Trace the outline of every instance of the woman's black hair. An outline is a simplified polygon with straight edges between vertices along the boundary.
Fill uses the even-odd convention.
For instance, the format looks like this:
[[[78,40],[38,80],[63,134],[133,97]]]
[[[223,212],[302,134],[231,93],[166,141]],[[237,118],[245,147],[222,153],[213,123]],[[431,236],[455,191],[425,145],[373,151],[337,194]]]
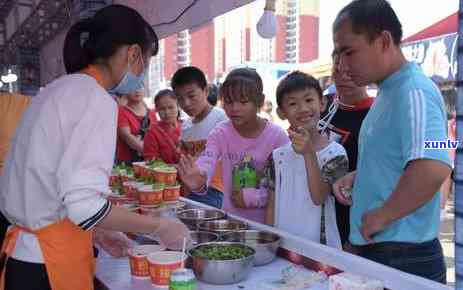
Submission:
[[[141,47],[143,54],[150,52],[151,55],[156,55],[158,51],[158,38],[152,27],[143,18],[136,10],[122,5],[110,5],[98,11],[93,17],[81,20],[74,24],[67,33],[64,44],[63,53],[64,62],[67,73],[74,73],[83,69],[89,65],[94,63],[98,60],[103,60],[110,57],[123,45],[130,45],[137,44]]]

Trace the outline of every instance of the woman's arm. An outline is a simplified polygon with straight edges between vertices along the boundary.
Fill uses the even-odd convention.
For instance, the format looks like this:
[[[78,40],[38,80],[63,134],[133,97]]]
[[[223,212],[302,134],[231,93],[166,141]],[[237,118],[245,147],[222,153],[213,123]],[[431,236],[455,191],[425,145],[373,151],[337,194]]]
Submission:
[[[143,140],[140,138],[132,134],[129,127],[121,127],[123,128],[118,128],[118,134],[125,143],[132,149],[138,152],[143,153]]]
[[[100,221],[97,225],[99,227],[107,230],[111,230],[125,232],[142,233],[147,234],[155,232],[159,228],[160,224],[160,219],[156,219],[150,216],[141,215],[134,213],[123,207],[113,206],[112,208],[105,218]]]
[[[147,161],[159,158],[160,156],[160,152],[158,140],[154,131],[154,128],[150,128],[146,134],[143,144],[143,159]]]

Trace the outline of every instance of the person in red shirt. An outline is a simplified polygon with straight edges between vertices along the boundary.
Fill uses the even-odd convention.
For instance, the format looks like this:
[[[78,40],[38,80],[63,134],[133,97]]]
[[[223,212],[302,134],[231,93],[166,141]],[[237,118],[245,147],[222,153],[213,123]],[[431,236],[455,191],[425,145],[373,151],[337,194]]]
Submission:
[[[181,123],[179,119],[180,114],[177,97],[172,90],[166,89],[167,90],[162,90],[156,95],[154,100],[156,109],[161,120],[150,127],[146,134],[144,145],[143,155],[145,160],[161,159],[168,164],[174,164],[178,163],[180,157],[179,142],[181,131]]]
[[[155,111],[149,109],[142,99],[144,95],[142,91],[138,91],[131,94],[127,95],[127,105],[119,107],[118,122],[117,159],[118,163],[122,162],[129,163],[137,161],[142,161],[143,145],[144,136],[150,125],[156,123],[157,119]]]

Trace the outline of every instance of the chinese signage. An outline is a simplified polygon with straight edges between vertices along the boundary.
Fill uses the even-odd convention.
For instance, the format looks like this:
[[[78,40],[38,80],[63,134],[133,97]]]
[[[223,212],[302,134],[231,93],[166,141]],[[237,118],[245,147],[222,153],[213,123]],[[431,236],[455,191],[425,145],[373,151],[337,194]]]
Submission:
[[[456,33],[436,37],[402,45],[402,50],[406,58],[411,61],[414,61],[419,64],[426,75],[440,82],[456,80],[457,70],[457,57],[458,35]]]

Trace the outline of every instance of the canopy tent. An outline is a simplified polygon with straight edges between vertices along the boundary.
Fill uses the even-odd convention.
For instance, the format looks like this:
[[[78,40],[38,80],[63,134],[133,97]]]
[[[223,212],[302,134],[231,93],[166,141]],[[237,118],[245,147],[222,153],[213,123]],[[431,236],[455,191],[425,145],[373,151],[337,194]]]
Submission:
[[[402,40],[404,44],[422,40],[444,35],[458,32],[458,12],[455,13],[441,20],[422,30]]]
[[[29,48],[38,55],[36,59],[40,58],[34,66],[35,76],[39,76],[39,86],[47,83],[64,73],[64,67],[62,57],[62,50],[65,34],[71,22],[78,17],[84,17],[110,3],[126,5],[134,8],[142,14],[154,27],[160,39],[181,31],[198,27],[216,17],[234,9],[252,2],[255,0],[171,0],[167,1],[159,0],[73,0],[72,3],[81,3],[80,5],[74,4],[70,6],[70,0],[58,1],[62,6],[49,5],[57,1],[51,0],[36,0],[31,9],[29,16],[23,16],[24,20],[20,21],[16,32],[7,33],[12,37],[6,40],[5,47],[12,48],[3,50],[3,58],[9,60],[3,63],[18,64],[15,47]],[[40,18],[44,25],[33,24],[39,19],[39,15],[44,15]],[[0,0],[0,8],[3,1],[12,1],[10,0]],[[58,16],[62,21],[55,21]],[[9,14],[15,14],[13,9]],[[262,10],[256,13],[263,13]],[[40,38],[41,34],[45,37]]]
[[[426,74],[439,84],[454,81],[456,77],[457,67],[457,41],[458,19],[458,12],[447,17],[412,35],[403,40],[402,50],[408,60],[412,60],[418,63]],[[300,64],[300,69],[318,78],[326,77],[331,75],[332,64],[331,59],[318,60],[308,63]]]
[[[165,0],[114,0],[113,3],[126,5],[136,9],[152,24],[160,38],[162,38],[186,29],[192,29],[206,23],[216,17],[234,9],[254,1],[255,0],[216,0],[212,1],[208,0],[169,0],[167,6]],[[264,13],[259,11],[258,13]]]
[[[457,69],[458,17],[458,11],[424,29],[404,39],[402,49],[407,59],[417,62],[421,67],[426,75],[432,78],[437,84],[442,84],[454,81],[456,78]]]

